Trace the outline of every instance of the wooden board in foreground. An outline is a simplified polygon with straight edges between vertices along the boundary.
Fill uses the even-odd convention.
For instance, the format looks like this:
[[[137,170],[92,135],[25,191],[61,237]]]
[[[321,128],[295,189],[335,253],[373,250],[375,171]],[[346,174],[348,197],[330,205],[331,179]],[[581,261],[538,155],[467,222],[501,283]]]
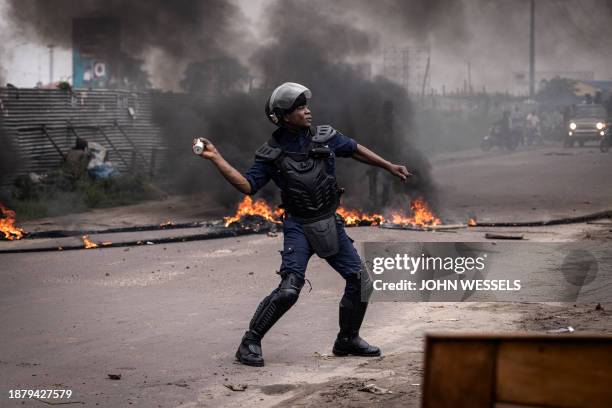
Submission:
[[[555,408],[612,408],[612,336],[564,335],[463,335],[454,334],[428,335],[426,339],[425,369],[423,408],[536,408],[540,407]]]

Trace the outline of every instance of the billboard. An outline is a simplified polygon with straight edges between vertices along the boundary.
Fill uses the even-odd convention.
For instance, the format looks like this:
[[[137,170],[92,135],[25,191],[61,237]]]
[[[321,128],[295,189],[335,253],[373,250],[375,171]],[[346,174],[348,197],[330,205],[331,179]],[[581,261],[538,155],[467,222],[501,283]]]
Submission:
[[[73,87],[78,88],[107,88],[118,76],[118,68],[117,63],[119,59],[121,38],[120,21],[114,18],[78,18],[73,20],[72,40],[73,44]]]

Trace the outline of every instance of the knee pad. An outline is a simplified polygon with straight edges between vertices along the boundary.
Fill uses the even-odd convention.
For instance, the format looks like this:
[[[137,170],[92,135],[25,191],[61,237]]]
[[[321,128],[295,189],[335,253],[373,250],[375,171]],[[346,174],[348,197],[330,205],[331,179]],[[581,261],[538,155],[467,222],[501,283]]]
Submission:
[[[366,269],[362,268],[360,272],[360,277],[361,301],[368,302],[374,290],[373,283]]]
[[[280,317],[296,303],[300,292],[304,284],[304,280],[293,274],[284,274],[280,285],[260,303],[249,325],[250,329],[255,332],[262,338],[265,334]]]
[[[304,285],[304,279],[303,279],[292,273],[284,275],[278,288],[276,296],[279,302],[286,303],[292,305],[296,302],[299,296],[301,290]]]
[[[362,269],[357,273],[353,274],[346,278],[347,286],[343,299],[346,305],[348,301],[355,302],[368,302],[374,290],[373,283],[366,269],[362,267]]]

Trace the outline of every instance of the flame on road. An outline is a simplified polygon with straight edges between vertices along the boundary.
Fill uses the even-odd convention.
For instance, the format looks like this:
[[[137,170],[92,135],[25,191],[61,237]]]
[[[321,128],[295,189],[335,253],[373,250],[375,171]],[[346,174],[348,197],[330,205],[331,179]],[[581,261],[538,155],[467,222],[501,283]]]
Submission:
[[[378,225],[384,221],[384,217],[379,214],[368,214],[364,213],[359,210],[354,210],[348,209],[344,207],[339,207],[336,212],[341,216],[342,216],[347,226],[358,225],[363,222],[371,223],[369,224],[374,225]]]
[[[413,200],[410,205],[412,216],[407,216],[400,212],[393,212],[390,220],[388,221],[394,224],[401,225],[425,226],[440,225],[441,223],[440,219],[436,217],[423,198],[421,197]]]
[[[171,220],[167,220],[166,222],[160,224],[160,227],[163,228],[171,226],[175,225],[174,224]]]
[[[88,238],[88,235],[84,235],[83,237],[82,235],[82,239],[86,249],[97,248],[98,246],[97,244],[92,241]]]
[[[476,219],[474,218],[470,218],[468,221],[468,226],[476,226],[477,224]]]
[[[225,225],[227,227],[231,224],[240,220],[244,216],[259,216],[268,221],[279,224],[280,217],[283,213],[282,209],[273,210],[264,200],[259,199],[255,201],[249,196],[246,196],[238,206],[238,208],[234,216],[228,217],[224,217]]]
[[[386,219],[383,215],[375,213],[371,214],[360,211],[362,210],[349,209],[345,207],[339,207],[336,212],[343,217],[347,226],[359,225],[362,223],[367,223],[371,225],[379,225],[384,222],[400,225],[427,226],[441,225],[440,219],[436,217],[423,198],[419,197],[411,202],[410,207],[410,215],[406,215],[403,211],[394,211],[390,219]],[[224,218],[226,228],[233,223],[240,221],[243,216],[259,216],[266,220],[277,224],[281,223],[280,218],[283,213],[282,209],[273,210],[270,205],[261,199],[254,201],[250,196],[246,196],[239,205],[235,215]]]
[[[4,235],[5,239],[12,240],[18,240],[22,238],[24,234],[24,230],[14,225],[16,214],[14,211],[7,208],[0,202],[0,209],[1,215],[5,218],[0,218],[0,230]]]

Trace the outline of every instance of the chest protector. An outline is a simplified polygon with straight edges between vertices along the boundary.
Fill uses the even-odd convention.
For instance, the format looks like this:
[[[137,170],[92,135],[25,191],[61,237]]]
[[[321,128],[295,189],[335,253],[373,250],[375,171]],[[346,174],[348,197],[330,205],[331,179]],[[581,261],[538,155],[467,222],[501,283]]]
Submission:
[[[312,137],[306,153],[285,152],[278,145],[273,138],[256,152],[256,157],[261,160],[272,161],[284,179],[285,185],[281,192],[283,207],[288,214],[302,225],[308,240],[317,254],[322,257],[328,257],[338,252],[338,240],[335,219],[335,214],[340,202],[341,191],[334,176],[327,171],[327,161],[333,158],[333,153],[325,143],[337,133],[331,126],[317,126],[316,131]]]

